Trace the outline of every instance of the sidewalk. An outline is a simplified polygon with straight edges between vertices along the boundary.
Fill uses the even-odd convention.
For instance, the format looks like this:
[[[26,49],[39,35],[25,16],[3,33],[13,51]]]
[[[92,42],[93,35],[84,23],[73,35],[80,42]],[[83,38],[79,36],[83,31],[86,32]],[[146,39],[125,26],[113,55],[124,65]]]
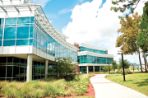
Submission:
[[[136,91],[129,88],[113,82],[109,80],[108,80],[104,77],[107,75],[103,74],[99,74],[95,76],[90,79],[91,82],[94,88],[95,92],[95,98],[148,98],[148,96],[146,96]]]

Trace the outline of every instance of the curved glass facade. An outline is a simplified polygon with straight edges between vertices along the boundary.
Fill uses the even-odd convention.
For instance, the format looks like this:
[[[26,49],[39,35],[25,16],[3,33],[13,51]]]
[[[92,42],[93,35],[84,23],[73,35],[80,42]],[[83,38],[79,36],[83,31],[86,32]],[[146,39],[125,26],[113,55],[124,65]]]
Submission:
[[[62,57],[68,57],[72,59],[72,61],[77,62],[77,52],[67,48],[59,43],[42,29],[35,18],[36,17],[19,17],[15,18],[1,18],[0,21],[0,46],[22,46],[29,45],[33,46],[38,49],[39,49],[45,53],[46,53],[55,57],[55,58]]]
[[[62,45],[53,38],[43,30],[40,26],[40,24],[39,26],[36,20],[35,22],[34,29],[33,40],[34,38],[33,43],[34,47],[35,47],[43,51],[48,53],[49,54],[53,56],[55,56],[55,58],[62,57],[67,57],[72,59],[72,61],[77,62],[77,52],[67,48],[66,47]]]

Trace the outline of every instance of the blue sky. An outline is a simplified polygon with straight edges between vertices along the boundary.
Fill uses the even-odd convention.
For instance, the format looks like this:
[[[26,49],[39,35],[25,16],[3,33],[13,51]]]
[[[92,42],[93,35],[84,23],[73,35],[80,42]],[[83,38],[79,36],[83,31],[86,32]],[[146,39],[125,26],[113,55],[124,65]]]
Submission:
[[[42,5],[43,7],[43,9],[45,13],[48,18],[52,23],[57,30],[61,32],[63,28],[67,25],[69,21],[71,21],[70,15],[71,17],[73,7],[77,6],[75,5],[80,5],[85,2],[90,2],[93,0],[33,0],[34,3],[38,4],[38,3]],[[99,8],[101,8],[106,1],[107,0],[102,0],[102,3]]]

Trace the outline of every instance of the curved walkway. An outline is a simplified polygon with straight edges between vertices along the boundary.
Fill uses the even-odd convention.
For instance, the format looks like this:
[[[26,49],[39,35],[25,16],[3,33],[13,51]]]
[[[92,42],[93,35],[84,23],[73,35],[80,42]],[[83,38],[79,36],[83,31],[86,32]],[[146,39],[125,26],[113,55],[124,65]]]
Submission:
[[[107,75],[103,74],[99,74],[91,78],[90,79],[90,80],[94,88],[95,92],[95,98],[148,98],[148,96],[146,96],[136,91],[129,88],[113,82],[109,80],[108,80],[104,77]]]

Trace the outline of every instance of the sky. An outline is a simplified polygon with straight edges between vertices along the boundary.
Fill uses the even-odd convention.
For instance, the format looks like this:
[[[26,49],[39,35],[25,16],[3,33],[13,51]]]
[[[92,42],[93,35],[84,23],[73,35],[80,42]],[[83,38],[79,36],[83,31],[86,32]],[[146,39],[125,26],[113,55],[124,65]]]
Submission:
[[[99,47],[97,48],[103,49],[107,49],[109,53],[109,54],[113,54],[115,60],[119,60],[120,56],[118,53],[119,49],[115,47],[116,39],[119,35],[120,34],[116,31],[120,28],[120,24],[119,15],[123,15],[120,13],[116,13],[110,10],[111,4],[111,0],[33,0],[34,3],[39,4],[42,6],[44,11],[46,15],[53,25],[57,30],[58,31],[62,33],[68,37],[67,41],[71,43],[77,43],[81,44],[82,43],[86,43],[92,46]],[[131,55],[125,55],[127,56],[123,57],[132,63],[139,63],[138,60],[138,56],[135,54]],[[142,10],[144,5],[145,0],[140,0],[140,2],[137,7],[135,11],[139,13],[140,14],[142,14]]]

